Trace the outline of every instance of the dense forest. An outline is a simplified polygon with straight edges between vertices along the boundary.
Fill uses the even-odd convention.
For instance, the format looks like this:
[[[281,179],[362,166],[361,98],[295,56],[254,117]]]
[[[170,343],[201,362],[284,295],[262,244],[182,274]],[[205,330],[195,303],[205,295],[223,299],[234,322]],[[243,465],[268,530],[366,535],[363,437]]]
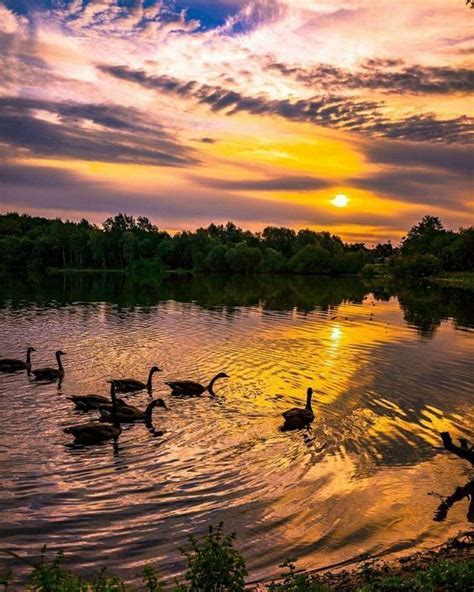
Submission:
[[[322,274],[373,273],[375,265],[388,264],[395,274],[432,275],[442,270],[474,270],[474,228],[462,229],[458,232],[446,230],[438,218],[427,216],[407,233],[400,247],[395,250],[389,241],[369,250],[363,243],[348,244],[329,232],[315,232],[306,228],[297,232],[289,228],[269,226],[257,234],[244,230],[229,221],[225,226],[213,224],[193,232],[185,231],[172,236],[154,225],[145,217],[135,217],[120,213],[109,218],[99,227],[85,220],[78,223],[14,213],[0,215],[0,269],[6,271],[40,271],[53,268],[66,269],[115,269],[152,273],[169,270],[229,273],[277,273]]]

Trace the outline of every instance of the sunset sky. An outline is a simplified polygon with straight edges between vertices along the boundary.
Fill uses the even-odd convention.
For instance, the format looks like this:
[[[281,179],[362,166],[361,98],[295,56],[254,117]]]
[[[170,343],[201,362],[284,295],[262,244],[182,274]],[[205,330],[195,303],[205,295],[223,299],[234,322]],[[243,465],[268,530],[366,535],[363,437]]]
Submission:
[[[176,231],[229,220],[256,231],[269,224],[330,230],[351,241],[398,240],[410,226],[427,213],[440,216],[447,227],[469,226],[474,222],[472,159],[472,105],[474,37],[474,12],[461,0],[416,0],[393,2],[378,0],[223,0],[96,1],[0,0],[0,212],[14,211],[98,222],[119,211],[148,216],[161,228]],[[336,195],[345,195],[349,200],[335,200]]]

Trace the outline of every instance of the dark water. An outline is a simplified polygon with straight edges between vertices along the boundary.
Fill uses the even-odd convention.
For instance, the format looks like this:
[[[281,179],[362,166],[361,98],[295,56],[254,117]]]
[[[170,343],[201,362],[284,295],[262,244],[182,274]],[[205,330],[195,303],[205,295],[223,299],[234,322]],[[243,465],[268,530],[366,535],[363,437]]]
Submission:
[[[166,577],[180,570],[179,551],[189,533],[203,532],[208,524],[222,521],[238,534],[238,545],[247,558],[252,578],[271,575],[288,555],[297,557],[300,566],[316,567],[352,558],[364,553],[382,554],[396,550],[432,546],[467,526],[467,499],[455,504],[443,522],[432,520],[441,499],[472,479],[467,464],[439,450],[439,431],[448,430],[455,436],[472,437],[474,429],[474,293],[436,287],[373,291],[353,278],[218,277],[170,278],[155,282],[134,281],[121,275],[86,275],[43,279],[2,278],[0,290],[0,356],[22,356],[27,344],[36,347],[34,366],[51,365],[55,349],[66,351],[66,375],[61,387],[30,383],[25,373],[0,376],[0,496],[1,512],[0,546],[31,554],[44,544],[72,555],[71,562],[87,572],[101,562],[130,579],[144,563],[157,562]],[[155,362],[164,370],[157,377],[154,394],[165,397],[171,410],[154,413],[155,426],[165,430],[163,437],[153,438],[144,425],[126,426],[117,444],[73,449],[62,428],[89,418],[74,409],[65,396],[72,393],[107,393],[107,378],[129,376],[143,379]],[[193,378],[204,382],[223,369],[232,377],[216,386],[217,399],[173,400],[163,383],[167,378]],[[316,420],[309,432],[280,433],[281,412],[303,401],[307,386],[314,386]],[[135,405],[146,406],[147,393],[128,397]]]

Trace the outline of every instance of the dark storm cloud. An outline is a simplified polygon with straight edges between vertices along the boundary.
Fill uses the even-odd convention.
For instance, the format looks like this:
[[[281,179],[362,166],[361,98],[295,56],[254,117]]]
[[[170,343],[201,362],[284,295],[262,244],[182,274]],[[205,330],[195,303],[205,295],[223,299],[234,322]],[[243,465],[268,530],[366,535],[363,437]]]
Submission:
[[[210,179],[194,178],[195,181],[202,186],[218,189],[233,191],[310,191],[327,188],[335,184],[327,180],[306,176],[291,176],[289,177],[282,177],[259,180],[238,180]]]
[[[431,169],[439,169],[451,172],[472,180],[473,178],[474,160],[472,147],[433,145],[410,142],[390,142],[379,141],[365,145],[363,149],[367,157],[371,162],[408,168],[419,167]]]
[[[86,184],[84,180],[78,175],[68,170],[57,167],[41,166],[28,165],[5,161],[5,163],[0,165],[0,186],[33,186],[36,188],[59,188],[63,189],[75,183]]]
[[[279,73],[286,77],[292,77],[299,82],[316,89],[335,91],[368,89],[400,94],[439,94],[468,93],[474,91],[474,71],[468,68],[460,67],[432,67],[417,65],[405,65],[401,60],[373,59],[365,62],[359,70],[354,72],[331,65],[321,64],[311,68],[292,66],[277,62],[267,64],[266,67]]]
[[[145,115],[133,109],[110,105],[55,102],[17,97],[0,97],[0,141],[7,142],[13,147],[27,149],[31,155],[53,157],[65,157],[99,161],[185,167],[196,162],[190,149],[179,144],[158,124],[149,124]],[[56,118],[54,122],[38,116],[38,112],[46,112]]]
[[[439,119],[433,114],[418,115],[392,119],[383,114],[383,103],[372,101],[353,100],[346,97],[326,95],[297,101],[283,100],[273,100],[262,96],[250,97],[237,92],[216,86],[202,85],[195,81],[183,82],[168,76],[149,76],[141,70],[133,70],[123,66],[100,66],[102,71],[122,80],[134,82],[146,88],[192,98],[203,104],[208,105],[212,111],[221,112],[231,115],[242,111],[257,115],[277,115],[290,120],[309,122],[323,126],[354,131],[368,136],[434,142],[466,142],[471,138],[474,127],[471,118],[464,116],[451,119]]]
[[[455,207],[457,211],[468,210],[468,206],[464,204],[460,194],[460,189],[457,177],[443,173],[435,173],[431,171],[422,171],[401,169],[381,172],[365,177],[348,179],[347,182],[350,186],[358,188],[401,201],[426,205],[439,206],[446,208],[451,206]]]

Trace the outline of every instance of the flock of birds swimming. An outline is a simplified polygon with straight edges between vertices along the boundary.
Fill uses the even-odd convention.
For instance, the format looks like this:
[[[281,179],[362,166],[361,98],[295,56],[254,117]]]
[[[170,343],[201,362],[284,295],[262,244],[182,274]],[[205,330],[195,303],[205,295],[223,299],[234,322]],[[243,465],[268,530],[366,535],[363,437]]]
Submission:
[[[147,383],[133,378],[110,379],[110,398],[99,394],[73,395],[68,397],[80,411],[99,411],[99,419],[65,428],[64,432],[73,436],[75,442],[85,445],[102,443],[109,440],[118,438],[122,431],[122,424],[144,421],[148,427],[152,427],[152,412],[157,407],[168,409],[166,403],[160,398],[154,399],[142,410],[117,397],[118,393],[134,393],[145,390],[151,395],[153,387],[153,375],[161,371],[156,365],[150,369]],[[57,368],[51,367],[32,369],[31,354],[36,350],[32,347],[28,347],[25,361],[18,359],[0,359],[0,372],[7,373],[26,371],[34,381],[47,382],[62,381],[65,372],[61,359],[66,354],[59,349],[56,353]],[[314,419],[314,413],[312,407],[313,388],[308,388],[305,408],[293,408],[283,412],[284,423],[280,430],[285,431],[298,430],[308,427]],[[171,394],[178,397],[197,397],[207,392],[214,397],[213,387],[217,380],[230,377],[221,371],[213,377],[207,386],[191,380],[168,381],[164,383],[171,388]]]

